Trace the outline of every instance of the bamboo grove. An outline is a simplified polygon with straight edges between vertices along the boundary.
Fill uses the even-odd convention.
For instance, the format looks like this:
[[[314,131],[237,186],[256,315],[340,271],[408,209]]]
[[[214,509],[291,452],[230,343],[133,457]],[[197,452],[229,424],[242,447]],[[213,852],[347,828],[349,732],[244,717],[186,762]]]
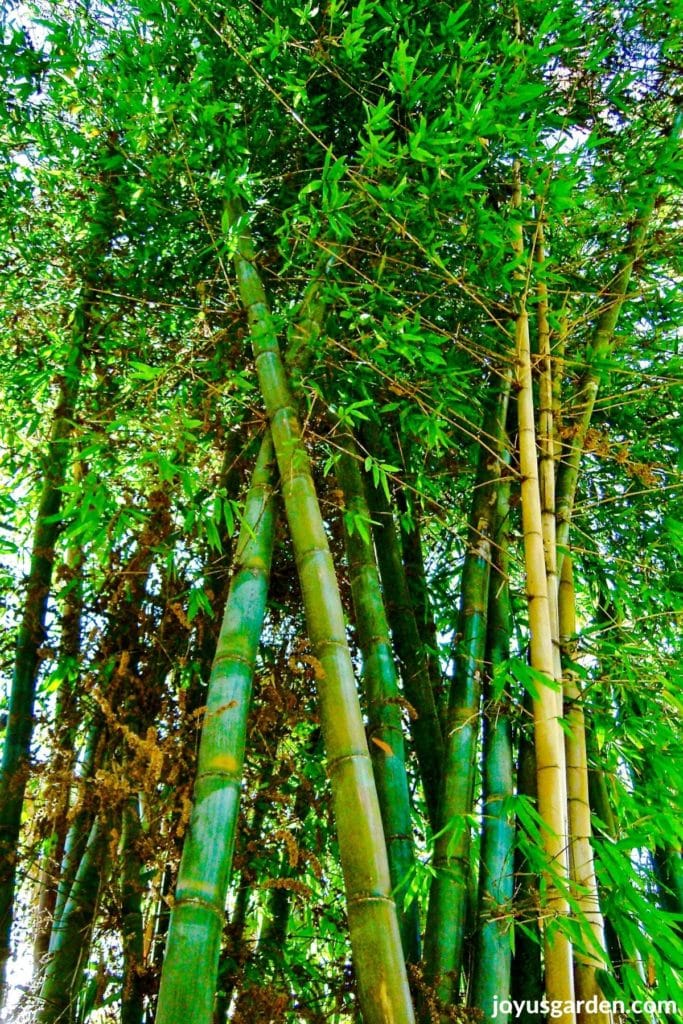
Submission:
[[[248,1022],[426,1024],[473,1021],[674,1022],[683,1006],[680,628],[683,534],[680,486],[681,16],[667,1],[496,4],[347,0],[218,4],[205,0],[72,3],[35,0],[3,14],[1,424],[3,602],[0,812],[0,984],[6,1020],[44,1024],[244,1024]]]

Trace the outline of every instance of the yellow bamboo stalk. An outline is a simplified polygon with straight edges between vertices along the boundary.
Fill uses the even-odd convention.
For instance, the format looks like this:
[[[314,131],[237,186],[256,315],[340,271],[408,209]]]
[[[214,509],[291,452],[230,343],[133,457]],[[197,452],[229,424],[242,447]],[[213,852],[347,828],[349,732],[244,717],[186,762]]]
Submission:
[[[534,718],[539,812],[547,827],[543,830],[544,850],[548,863],[546,878],[548,888],[547,915],[543,926],[546,997],[561,1004],[562,1020],[568,1024],[575,1024],[571,943],[554,924],[569,912],[566,894],[562,890],[568,880],[567,840],[565,830],[566,806],[566,785],[563,735],[558,719],[557,698],[553,688],[555,669],[543,537],[542,511],[538,467],[528,314],[525,289],[519,297],[515,325],[515,367],[516,371],[522,518],[532,667],[548,679],[548,685],[540,685],[534,701]],[[513,248],[519,258],[524,252],[522,222],[518,219],[514,227]],[[514,169],[513,208],[521,208],[521,190],[519,166],[516,162]]]
[[[562,680],[562,670],[560,649],[558,595],[559,585],[556,545],[555,491],[555,435],[553,397],[553,380],[548,313],[548,289],[542,275],[537,282],[537,301],[536,312],[537,324],[539,383],[539,415],[538,419],[539,475],[543,539],[553,651],[554,678],[559,685],[556,694],[558,714],[561,718],[563,713],[561,684]],[[545,257],[543,214],[541,207],[538,218],[534,251],[536,263],[542,271]]]
[[[576,887],[576,898],[586,923],[586,950],[574,949],[574,975],[576,995],[579,1005],[576,1024],[611,1024],[612,1016],[609,1012],[586,1013],[580,1002],[597,999],[598,1007],[604,999],[595,972],[606,967],[607,959],[603,918],[600,909],[591,838],[592,832],[589,799],[588,771],[584,711],[581,696],[574,673],[567,666],[564,676],[564,694],[568,709],[567,720],[570,728],[565,737],[570,845],[570,876]],[[571,558],[567,554],[563,561],[560,585],[560,635],[563,652],[568,662],[572,660],[574,636],[576,632],[575,611],[575,599]]]

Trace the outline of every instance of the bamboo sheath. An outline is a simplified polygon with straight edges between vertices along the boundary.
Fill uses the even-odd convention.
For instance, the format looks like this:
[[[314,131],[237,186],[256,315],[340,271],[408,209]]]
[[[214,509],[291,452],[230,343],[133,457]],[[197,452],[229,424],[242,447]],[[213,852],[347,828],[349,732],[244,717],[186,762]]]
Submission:
[[[627,297],[635,263],[643,252],[661,186],[661,178],[653,173],[653,185],[648,189],[631,225],[627,242],[618,258],[616,271],[604,293],[604,300],[588,348],[587,360],[588,364],[577,399],[577,406],[580,411],[569,446],[561,461],[557,483],[557,534],[558,570],[561,574],[562,562],[569,543],[569,534],[581,459],[597,396],[602,379],[604,361],[609,357],[614,345],[614,334],[622,308]],[[677,150],[683,124],[683,110],[679,107],[675,115],[669,136],[664,143],[658,164],[665,167]]]
[[[364,730],[335,573],[310,468],[261,278],[256,268],[253,242],[240,206],[233,202],[227,204],[226,216],[236,241],[235,266],[240,294],[248,316],[259,382],[271,428],[282,483],[284,503],[302,590],[310,641],[319,666],[319,703],[346,893],[350,935],[364,1024],[407,1024],[414,1020],[391,885],[380,812]]]
[[[508,577],[509,512],[510,478],[500,481],[496,490],[495,528],[488,596],[483,735],[483,805],[479,889],[478,928],[476,937],[470,1003],[482,1011],[486,1020],[491,1020],[496,996],[500,1002],[510,998],[512,944],[510,940],[511,911],[514,883],[515,823],[510,807],[514,775],[510,718],[505,703],[494,689],[496,670],[508,660],[511,629],[511,610]],[[506,1024],[510,1014],[502,1012],[499,1006],[496,1021]]]
[[[406,772],[404,742],[398,684],[378,570],[370,535],[370,515],[364,491],[357,447],[348,435],[343,441],[344,450],[337,465],[337,478],[344,494],[346,513],[344,520],[346,548],[358,641],[363,660],[363,680],[367,705],[369,746],[384,828],[392,887],[403,888],[397,907],[403,950],[407,962],[417,963],[420,955],[420,933],[417,901],[413,900],[406,909],[402,909],[405,885],[414,868],[414,855],[409,788]],[[351,525],[355,519],[366,523],[367,536]]]
[[[583,951],[574,944],[574,975],[577,1000],[587,1001],[597,996],[599,1004],[604,998],[596,977],[596,969],[605,968],[607,962],[603,920],[601,915],[591,839],[592,835],[584,713],[580,693],[569,663],[564,674],[564,691],[569,729],[565,736],[570,844],[569,848],[571,877],[576,889],[575,897],[587,927]],[[567,662],[571,663],[576,626],[572,563],[569,555],[564,557],[560,587],[560,634],[563,652]],[[577,1024],[611,1024],[611,1014],[599,1012],[588,1014],[581,1008],[577,1014]]]
[[[470,817],[473,813],[475,772],[486,636],[486,614],[496,508],[496,485],[500,478],[508,394],[506,385],[500,394],[496,395],[482,428],[482,438],[494,438],[493,445],[496,454],[492,456],[488,446],[481,445],[461,588],[461,602],[458,620],[458,637],[454,654],[455,667],[449,700],[443,776],[433,862],[436,873],[430,889],[425,946],[425,975],[445,1007],[456,998],[462,964],[469,880],[470,848]]]
[[[236,551],[236,562],[212,669],[202,730],[190,825],[184,846],[166,948],[156,1018],[157,1024],[175,1024],[179,1021],[210,1024],[213,1013],[226,896],[233,851],[240,794],[253,671],[264,618],[274,535],[273,489],[275,469],[271,436],[267,432],[263,439],[248,493]]]
[[[558,701],[553,689],[555,668],[545,562],[535,423],[528,314],[526,308],[526,295],[520,295],[515,327],[517,400],[523,537],[530,636],[531,666],[549,681],[539,686],[534,702],[535,739],[539,812],[547,827],[542,833],[548,865],[546,879],[548,888],[547,917],[543,927],[546,992],[548,999],[570,1004],[574,998],[571,943],[557,926],[560,919],[569,915],[566,891],[568,879],[566,820],[566,778],[563,734],[558,721]],[[515,224],[514,249],[518,257],[523,255],[523,238],[521,222]],[[514,206],[521,206],[519,169],[516,165]],[[568,1008],[561,1018],[570,1024],[574,1024],[575,1014]]]

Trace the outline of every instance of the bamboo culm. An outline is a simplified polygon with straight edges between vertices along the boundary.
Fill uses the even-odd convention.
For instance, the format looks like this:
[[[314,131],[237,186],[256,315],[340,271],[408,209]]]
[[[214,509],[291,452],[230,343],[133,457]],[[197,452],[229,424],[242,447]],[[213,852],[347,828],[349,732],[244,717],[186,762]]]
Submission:
[[[65,778],[70,777],[75,763],[75,741],[79,723],[79,711],[76,701],[83,597],[82,576],[83,553],[79,548],[71,547],[66,554],[65,569],[71,578],[67,585],[62,616],[59,661],[64,675],[57,693],[55,712],[57,731],[55,746],[55,774],[58,780],[52,800],[54,811],[48,848],[45,853],[33,950],[34,960],[34,986],[40,976],[45,956],[49,948],[50,935],[55,914],[60,873],[69,826],[68,819],[71,791],[71,786],[63,783]]]
[[[574,975],[577,1001],[585,1006],[587,1001],[596,999],[600,1005],[604,997],[597,980],[596,971],[607,967],[606,945],[591,843],[592,834],[584,712],[582,699],[572,668],[576,628],[572,562],[570,555],[564,555],[559,595],[559,624],[564,666],[564,697],[568,730],[565,735],[568,805],[570,874],[576,889],[576,898],[585,934],[583,951],[574,945]],[[577,1012],[577,1024],[611,1024],[612,1013],[599,1011],[588,1014],[581,1007]]]
[[[391,507],[383,489],[368,481],[367,492],[368,505],[372,519],[372,528],[384,595],[386,612],[398,661],[405,696],[415,712],[415,717],[411,716],[410,729],[422,781],[428,816],[432,827],[436,832],[438,817],[438,802],[443,764],[443,743],[440,722],[424,649],[422,645],[408,586],[399,540]]]
[[[515,327],[515,353],[523,539],[529,621],[531,666],[539,673],[538,693],[534,701],[535,739],[539,813],[548,827],[542,832],[547,863],[548,903],[549,916],[543,930],[544,941],[546,994],[549,1000],[559,1000],[566,1009],[562,1019],[571,1024],[575,1023],[575,1014],[570,1008],[574,1002],[574,993],[571,944],[558,926],[569,911],[567,898],[568,876],[566,821],[566,777],[563,733],[559,725],[558,702],[554,687],[555,663],[547,585],[538,469],[528,316],[526,306],[526,294],[522,293],[519,299]],[[518,257],[523,257],[524,247],[521,220],[514,225],[514,251]],[[515,165],[514,204],[517,209],[522,204],[518,165]]]
[[[406,884],[414,869],[414,855],[409,788],[406,772],[404,742],[398,684],[378,571],[370,534],[370,516],[364,491],[358,451],[352,439],[347,437],[337,468],[337,476],[344,495],[346,548],[358,641],[363,660],[363,681],[366,698],[370,752],[383,822],[393,890],[404,888],[398,903],[399,924],[406,961],[416,963],[419,959],[420,934],[417,901],[413,900],[405,910],[401,910]]]
[[[90,943],[90,935],[97,910],[99,895],[105,880],[108,862],[108,832],[106,823],[97,817],[91,828],[70,893],[59,920],[53,928],[47,962],[40,994],[40,1005],[35,1024],[62,1024],[75,1020],[75,998],[79,990]]]
[[[475,948],[471,1003],[482,1011],[487,1020],[491,1020],[495,995],[501,1002],[510,997],[512,943],[509,932],[514,925],[510,914],[514,885],[515,822],[511,807],[514,775],[510,717],[505,696],[498,689],[497,673],[509,658],[511,627],[511,611],[508,575],[510,477],[498,483],[496,499],[496,524],[492,554],[492,572],[489,582],[485,671],[485,708],[483,728],[483,806],[480,863],[478,925]],[[507,1024],[508,1015],[499,1010],[497,1021]]]
[[[400,541],[407,584],[416,623],[425,658],[443,734],[445,728],[448,693],[448,688],[442,674],[438,649],[437,628],[429,595],[424,560],[420,524],[414,508],[412,526],[407,526],[402,516],[400,523]],[[397,495],[399,507],[404,514],[408,511],[407,504],[402,497],[403,491]]]
[[[450,1005],[457,993],[464,945],[470,858],[470,817],[473,811],[476,758],[486,637],[486,616],[493,536],[496,511],[496,488],[500,478],[509,386],[506,381],[501,391],[492,396],[492,403],[482,426],[479,459],[462,580],[457,639],[454,654],[454,670],[448,708],[444,768],[433,863],[436,871],[430,889],[425,946],[425,975],[444,1007]]]
[[[125,803],[122,810],[121,843],[121,857],[122,865],[120,879],[122,922],[121,930],[123,959],[123,978],[121,1002],[121,1024],[142,1024],[144,1012],[144,991],[143,982],[144,950],[142,910],[144,883],[144,872],[138,846],[142,833],[137,794],[135,792]]]
[[[157,1024],[174,1024],[185,1019],[197,1024],[208,1024],[212,1021],[226,896],[233,853],[245,749],[247,720],[255,661],[264,618],[274,538],[274,489],[275,470],[271,437],[264,435],[248,493],[236,553],[236,563],[211,674],[202,731],[190,824],[184,844],[163,965],[156,1019]]]
[[[24,798],[29,769],[30,747],[33,733],[35,696],[40,660],[39,651],[44,641],[47,604],[52,581],[56,543],[62,528],[59,516],[70,451],[73,421],[78,395],[82,352],[88,332],[91,300],[87,291],[77,311],[73,339],[63,372],[44,463],[43,484],[33,539],[31,560],[21,623],[18,634],[0,776],[0,1005],[5,1001],[6,969],[10,948],[19,836]]]
[[[319,663],[318,698],[345,886],[350,936],[361,1010],[366,1024],[408,1024],[414,1019],[390,878],[380,812],[345,629],[344,615],[327,537],[296,412],[263,284],[256,268],[254,246],[241,205],[234,200],[226,205],[226,219],[235,249],[235,266],[240,295],[248,317],[260,388],[271,427],[283,491],[284,503],[302,591],[308,632],[314,655]]]

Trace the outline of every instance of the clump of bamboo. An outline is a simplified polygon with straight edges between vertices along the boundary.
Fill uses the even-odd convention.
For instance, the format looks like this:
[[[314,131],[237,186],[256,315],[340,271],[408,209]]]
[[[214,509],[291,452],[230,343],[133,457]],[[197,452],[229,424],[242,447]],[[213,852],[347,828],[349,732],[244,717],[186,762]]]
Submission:
[[[244,213],[236,202],[227,203],[226,216],[235,249],[234,259],[240,295],[248,317],[259,382],[270,424],[281,479],[284,502],[302,592],[309,637],[317,664],[319,706],[346,892],[350,935],[361,1009],[366,1024],[408,1024],[414,1017],[404,962],[378,801],[346,635],[343,611],[332,560],[309,462],[263,285],[256,266],[254,246]]]

